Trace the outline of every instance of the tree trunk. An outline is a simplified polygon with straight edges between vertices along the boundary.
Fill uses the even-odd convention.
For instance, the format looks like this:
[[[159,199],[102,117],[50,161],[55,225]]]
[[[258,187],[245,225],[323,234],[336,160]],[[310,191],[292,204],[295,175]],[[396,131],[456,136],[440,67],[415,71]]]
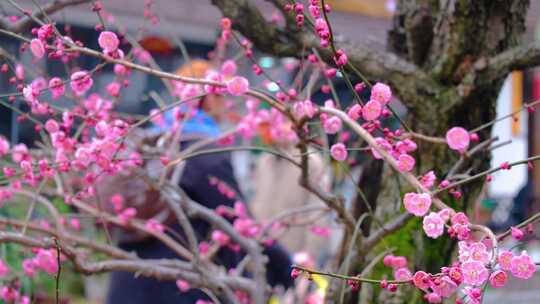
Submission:
[[[462,85],[463,76],[472,69],[472,65],[482,56],[492,56],[516,44],[524,28],[523,23],[528,1],[454,1],[456,13],[451,20],[438,20],[442,30],[437,34],[445,37],[439,44],[425,42],[432,28],[425,26],[433,23],[433,14],[441,8],[432,6],[434,1],[401,1],[394,19],[394,27],[389,34],[389,48],[400,56],[421,65],[449,89]],[[489,84],[479,81],[463,89],[461,103],[448,109],[453,100],[445,100],[445,96],[425,96],[421,90],[417,92],[421,99],[432,99],[428,102],[416,104],[410,111],[406,122],[416,132],[428,135],[443,136],[447,130],[454,126],[460,126],[470,130],[495,118],[495,102],[506,75],[502,75]],[[407,255],[412,267],[436,273],[444,266],[449,265],[456,242],[447,236],[434,240],[423,235],[420,221],[414,218],[406,227],[386,237],[388,243],[395,248],[394,255]],[[421,175],[433,169],[440,182],[459,158],[458,152],[452,151],[445,145],[417,141],[418,147],[416,154],[416,175]],[[378,199],[373,207],[380,222],[386,222],[403,212],[401,198],[404,193],[415,190],[404,186],[397,188],[395,176],[387,171],[377,195],[371,195],[371,199]],[[371,292],[363,292],[362,303],[419,303],[423,301],[413,288],[406,288],[397,293],[375,292],[381,289],[362,286]],[[463,196],[458,200],[448,194],[440,198],[456,210],[470,211],[482,188],[484,181],[480,180],[459,188]],[[489,169],[490,152],[482,151],[465,161],[463,168],[472,168],[472,173]],[[367,254],[357,257],[349,274],[359,274],[370,259],[385,248],[384,241]],[[391,270],[380,267],[373,270],[372,277],[392,276]],[[479,134],[481,140],[489,139],[492,128],[485,128]],[[365,175],[376,174],[377,166],[368,165]],[[358,303],[358,297],[350,294],[347,303]],[[356,199],[356,206],[365,205],[361,196]]]

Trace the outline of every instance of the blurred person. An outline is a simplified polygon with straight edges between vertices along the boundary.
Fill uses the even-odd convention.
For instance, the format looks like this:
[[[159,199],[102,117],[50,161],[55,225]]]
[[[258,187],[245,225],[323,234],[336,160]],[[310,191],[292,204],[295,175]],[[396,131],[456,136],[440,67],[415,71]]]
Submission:
[[[512,205],[507,218],[503,223],[499,223],[492,221],[487,225],[496,232],[506,230],[513,226],[515,226],[526,220],[531,208],[531,206],[534,200],[533,185],[532,180],[529,178],[526,183],[519,191],[512,201]]]
[[[223,152],[197,156],[185,160],[179,186],[192,200],[214,210],[220,205],[234,207],[235,202],[242,199],[242,194],[234,175],[230,153]],[[112,272],[106,303],[114,304],[121,303],[139,304],[148,303],[194,303],[198,300],[209,300],[208,296],[199,289],[191,289],[181,292],[174,281],[159,281],[153,278],[137,277],[134,273],[122,272]],[[184,148],[200,139],[220,136],[220,130],[218,124],[224,117],[226,109],[222,95],[208,94],[199,101],[191,115],[182,121],[181,132],[181,147]],[[129,177],[123,185],[113,181],[104,181],[97,193],[104,201],[110,200],[110,196],[121,191],[128,205],[136,205],[138,219],[157,218],[166,207],[159,199],[159,193],[151,193],[139,180]],[[174,259],[179,258],[171,249],[155,238],[144,238],[131,235],[123,230],[118,238],[120,248],[129,252],[135,252],[141,259],[158,259],[165,258]],[[287,288],[293,284],[290,274],[291,261],[287,253],[277,243],[265,248],[264,252],[269,258],[267,270],[267,281],[273,286],[280,285]],[[183,66],[176,73],[182,76],[204,78],[213,66],[207,61],[194,59],[190,64]],[[230,269],[235,267],[243,257],[243,253],[224,248],[222,248],[213,260],[218,264]],[[190,220],[199,240],[207,239],[211,229],[209,224],[201,220]],[[149,129],[154,133],[161,133],[172,127],[174,120],[172,110],[164,114],[165,122],[162,126]],[[161,217],[166,225],[171,227],[182,235],[181,230],[174,217],[170,214]],[[224,195],[212,180],[217,180],[227,185],[236,195]]]
[[[271,218],[285,211],[306,206],[320,206],[321,210],[301,213],[287,218],[283,221],[284,231],[279,240],[288,251],[295,253],[307,254],[315,262],[320,262],[330,251],[328,239],[334,231],[329,228],[330,222],[330,213],[325,212],[326,205],[312,193],[304,189],[300,184],[301,170],[289,161],[270,153],[262,155],[257,159],[253,175],[255,193],[250,205],[255,218],[261,220]],[[326,191],[330,188],[330,179],[329,168],[322,156],[314,151],[309,151],[309,178],[314,185]],[[282,153],[287,155],[300,162],[299,152],[292,141],[285,136],[272,136],[269,132],[269,126],[262,125],[259,130],[263,142]],[[306,224],[295,225],[294,222],[303,222],[307,219],[312,219],[306,228]],[[284,123],[281,127],[285,129],[291,128],[290,124]]]

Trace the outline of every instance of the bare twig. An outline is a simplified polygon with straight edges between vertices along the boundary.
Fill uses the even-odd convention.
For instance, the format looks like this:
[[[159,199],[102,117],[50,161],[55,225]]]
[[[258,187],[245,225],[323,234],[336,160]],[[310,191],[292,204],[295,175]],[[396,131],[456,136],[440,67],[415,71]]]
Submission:
[[[9,24],[8,20],[2,19],[0,22],[0,28],[17,33],[21,33],[27,30],[35,23],[42,25],[43,23],[40,19],[46,15],[51,15],[68,7],[82,4],[91,2],[91,0],[52,0],[49,4],[45,5],[42,9],[35,12],[22,18],[14,24]],[[19,11],[24,11],[21,7],[14,2],[9,0],[11,4],[15,6]]]

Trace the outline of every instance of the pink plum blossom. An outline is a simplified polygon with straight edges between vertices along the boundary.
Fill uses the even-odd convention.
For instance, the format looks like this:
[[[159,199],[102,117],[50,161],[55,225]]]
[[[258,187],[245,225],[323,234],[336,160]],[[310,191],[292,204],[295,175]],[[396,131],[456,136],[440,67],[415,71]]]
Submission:
[[[392,94],[391,90],[389,86],[383,83],[378,82],[372,87],[371,91],[371,95],[370,99],[378,101],[379,103],[384,105],[388,104],[391,100],[392,96]]]
[[[57,260],[56,251],[52,249],[41,249],[40,247],[37,254],[33,260],[34,265],[38,268],[50,274],[56,274],[59,266]]]
[[[403,281],[407,281],[412,279],[412,274],[410,270],[406,268],[399,268],[394,271],[394,276],[396,280]]]
[[[394,257],[393,255],[387,255],[385,256],[384,256],[383,260],[383,264],[388,267],[392,267],[392,265]]]
[[[418,288],[423,290],[427,290],[429,288],[430,284],[429,285],[430,279],[430,278],[429,274],[423,271],[417,271],[414,275],[412,280],[414,285]]]
[[[443,276],[438,282],[438,284],[434,284],[431,286],[435,293],[439,295],[444,298],[447,298],[451,296],[456,290],[458,286],[450,277],[446,276]]]
[[[379,149],[388,152],[392,151],[392,145],[385,139],[380,137],[376,137],[375,140]],[[374,148],[372,148],[371,151],[373,155],[373,157],[377,159],[381,159],[383,158],[381,154]]]
[[[117,97],[120,95],[121,85],[120,83],[116,82],[111,82],[113,83],[109,83],[106,87],[107,94],[108,94],[113,97]]]
[[[475,242],[471,244],[468,247],[470,254],[470,259],[484,263],[488,263],[489,261],[489,257],[490,257],[486,247],[483,243],[479,242]]]
[[[177,279],[176,284],[178,288],[181,292],[186,292],[191,288],[189,282],[188,282],[184,280],[178,280]]]
[[[25,274],[26,275],[30,277],[34,276],[34,275],[36,272],[36,268],[32,260],[30,259],[24,259],[22,263],[22,267]]]
[[[93,81],[91,77],[88,72],[84,71],[79,71],[74,73],[73,73],[70,78],[71,80],[70,84],[72,89],[77,96],[81,96],[85,93],[92,87],[93,83]]]
[[[459,243],[458,241],[458,255],[459,261],[464,262],[468,261],[470,258],[470,254],[471,252],[470,247],[468,243],[464,241],[460,241]]]
[[[315,225],[310,228],[310,231],[314,234],[325,238],[329,238],[331,234],[331,230],[330,227],[324,227]]]
[[[444,208],[438,212],[439,216],[446,222],[450,219],[450,216],[452,211],[448,208]]]
[[[4,156],[8,153],[10,148],[10,144],[4,137],[0,136],[0,157]]]
[[[331,69],[327,69],[324,71],[324,75],[328,78],[332,78],[336,76],[338,71],[334,68],[329,68]]]
[[[454,150],[461,152],[465,151],[468,147],[470,142],[470,138],[468,133],[464,128],[458,127],[454,127],[447,131],[446,136],[446,140],[449,147]]]
[[[441,303],[442,300],[440,295],[434,292],[433,293],[429,293],[424,296],[424,297],[428,303]]]
[[[443,234],[444,230],[444,221],[437,213],[431,212],[430,214],[424,217],[423,222],[423,228],[427,236],[433,238],[437,238]]]
[[[8,286],[4,286],[1,290],[0,293],[0,297],[6,302],[11,303],[16,300],[19,296],[20,295],[18,290],[12,287]]]
[[[200,253],[203,254],[203,255],[208,253],[210,248],[210,244],[208,242],[202,241],[201,243],[200,241],[198,248]]]
[[[500,288],[504,286],[506,284],[507,280],[507,273],[501,270],[496,270],[498,271],[493,272],[490,277],[489,280],[491,286],[495,288]]]
[[[528,279],[532,277],[536,270],[536,266],[529,255],[524,251],[523,251],[521,255],[513,257],[511,261],[511,274],[517,278],[524,279]]]
[[[101,32],[98,38],[98,43],[101,48],[105,51],[111,53],[117,50],[118,47],[120,42],[116,34],[110,31],[105,31]]]
[[[40,94],[40,90],[34,86],[28,85],[23,88],[23,95],[26,101],[32,104],[35,104],[39,102],[37,98]]]
[[[358,120],[361,116],[362,118],[362,106],[358,104],[354,104],[348,111],[347,113],[350,118],[354,120]]]
[[[48,119],[45,124],[45,128],[47,131],[48,132],[52,134],[53,133],[58,132],[60,127],[58,123],[53,119]]]
[[[227,88],[227,90],[231,95],[238,96],[245,94],[248,91],[249,87],[249,83],[247,79],[243,77],[239,76],[235,76],[230,80],[226,82]]]
[[[413,141],[409,139],[405,139],[396,143],[396,149],[398,152],[403,154],[406,153],[415,151],[417,148],[417,144]]]
[[[337,143],[333,145],[332,144],[330,151],[333,158],[338,161],[343,161],[347,158],[348,154],[347,150],[344,144],[342,143]]]
[[[131,70],[127,67],[123,65],[119,64],[115,64],[113,70],[116,75],[121,76],[127,76],[130,74]]]
[[[22,296],[20,299],[18,304],[30,304],[30,298],[27,296]]]
[[[370,100],[362,109],[362,116],[365,120],[370,121],[375,120],[379,118],[382,112],[382,107],[380,102],[376,100]]]
[[[335,116],[332,116],[324,121],[323,125],[324,129],[327,134],[335,134],[340,130],[342,126],[342,122],[340,118]]]
[[[415,163],[415,159],[411,156],[407,154],[400,154],[397,160],[398,162],[398,167],[401,172],[410,172],[414,167]]]
[[[130,208],[127,208],[121,212],[118,216],[119,220],[123,225],[127,225],[128,222],[135,217],[137,212],[135,208]]]
[[[468,225],[464,225],[457,223],[452,225],[449,229],[449,233],[452,237],[456,237],[457,235],[458,240],[462,241],[467,240],[469,239],[471,235],[471,231]]]
[[[392,260],[391,261],[391,267],[395,269],[398,268],[403,268],[407,267],[407,262],[408,264],[406,257],[402,256],[393,256]]]
[[[524,235],[524,232],[520,229],[515,227],[511,227],[511,234],[514,239],[518,240],[518,241],[523,239]]]
[[[79,220],[77,218],[73,218],[70,220],[70,224],[73,229],[77,231],[79,231],[81,229],[81,225]]]
[[[19,64],[18,63],[15,67],[15,74],[18,79],[23,80],[25,77],[25,70],[23,65]]]
[[[465,284],[475,286],[483,284],[488,278],[488,271],[482,262],[472,260],[466,262],[462,264],[463,279]]]
[[[432,202],[431,196],[429,194],[425,193],[420,194],[416,193],[407,193],[404,197],[404,206],[407,210],[409,212],[417,216],[424,216],[428,212]]]
[[[453,225],[458,223],[463,225],[467,225],[469,222],[468,218],[463,212],[459,212],[455,214],[454,214],[451,219],[451,224]]]
[[[312,118],[315,114],[316,109],[315,108],[313,104],[310,100],[306,100],[304,101],[300,101],[296,102],[293,106],[294,114],[300,118],[307,116],[307,117]]]
[[[450,278],[459,285],[460,284],[462,283],[463,279],[462,271],[460,267],[455,266],[449,268],[447,273]]]
[[[303,102],[304,106],[304,112],[307,117],[312,118],[314,117],[316,110],[316,108],[311,100],[306,100]]]
[[[49,88],[53,99],[57,99],[63,95],[64,95],[65,91],[65,87],[63,81],[58,77],[54,77],[49,80]]]
[[[165,229],[165,228],[158,220],[154,219],[150,219],[146,221],[145,225],[146,229],[147,229],[155,233],[163,233]]]
[[[41,59],[45,54],[45,48],[42,41],[39,39],[32,39],[30,43],[30,49],[32,53],[36,58]]]
[[[499,252],[498,262],[500,266],[503,270],[510,271],[511,271],[512,267],[512,261],[514,256],[512,252],[510,251],[503,250]]]
[[[220,245],[223,246],[228,245],[230,241],[230,237],[222,231],[220,230],[214,230],[211,236],[213,241],[214,241]]]
[[[221,70],[221,74],[225,77],[230,77],[234,76],[237,72],[237,65],[235,61],[233,60],[226,60],[222,65]]]
[[[290,275],[293,280],[297,278],[300,274],[300,272],[297,268],[293,268],[291,271]]]
[[[24,160],[28,158],[30,156],[29,153],[27,146],[25,144],[21,143],[14,146],[12,151],[11,156],[13,160],[15,163],[19,163]]]
[[[248,218],[238,218],[234,221],[233,225],[234,229],[240,233],[242,235],[246,237],[254,237],[259,233],[260,229],[260,228],[252,219]]]
[[[436,176],[434,172],[432,170],[420,177],[420,181],[424,187],[429,188],[433,186],[436,180]]]

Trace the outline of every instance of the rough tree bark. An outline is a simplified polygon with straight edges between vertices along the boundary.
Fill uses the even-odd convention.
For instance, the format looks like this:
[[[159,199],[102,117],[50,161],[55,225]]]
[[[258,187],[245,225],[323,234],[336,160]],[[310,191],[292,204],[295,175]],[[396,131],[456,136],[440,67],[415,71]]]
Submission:
[[[379,80],[389,84],[408,110],[407,124],[415,131],[426,135],[441,136],[451,127],[456,125],[472,128],[494,119],[496,98],[505,77],[512,70],[534,66],[540,63],[540,44],[519,45],[521,36],[525,29],[525,18],[529,0],[402,0],[397,2],[397,9],[393,19],[393,26],[388,35],[388,52],[377,52],[364,45],[346,40],[335,40],[336,47],[346,51],[353,66],[371,80]],[[261,50],[277,56],[300,56],[302,48],[316,48],[328,64],[332,65],[332,51],[319,47],[317,38],[308,30],[298,30],[294,24],[294,18],[282,9],[283,5],[291,1],[275,0],[270,1],[283,12],[288,22],[285,27],[279,27],[267,21],[251,0],[211,0],[223,13],[233,20],[233,27],[245,35]],[[403,228],[385,237],[400,239],[398,254],[408,254],[417,266],[435,271],[448,262],[454,244],[448,238],[429,242],[419,234],[413,232],[419,223],[409,217],[402,219],[398,226]],[[367,191],[367,199],[376,212],[379,221],[386,222],[395,218],[400,204],[399,197],[406,189],[399,189],[389,170],[378,165],[368,164],[358,185]],[[417,153],[418,164],[416,173],[421,174],[433,169],[443,178],[457,158],[456,153],[452,153],[443,145],[420,143]],[[350,274],[360,273],[368,257],[373,256],[373,251],[380,250],[377,246],[365,247],[370,238],[365,236],[358,239]],[[463,198],[457,201],[448,196],[443,197],[449,204],[460,209],[470,207],[480,190],[482,183],[478,182],[462,187]],[[490,153],[482,152],[465,161],[465,167],[472,168],[473,173],[488,168]],[[352,212],[357,219],[366,211],[364,198],[358,197]],[[380,302],[383,296],[364,291],[364,301]],[[393,300],[399,304],[406,297],[408,303],[421,300],[402,293],[401,299]],[[479,134],[482,139],[489,138],[490,128],[485,128]],[[364,233],[371,229],[367,221],[363,226]],[[392,303],[387,298],[384,303]]]

